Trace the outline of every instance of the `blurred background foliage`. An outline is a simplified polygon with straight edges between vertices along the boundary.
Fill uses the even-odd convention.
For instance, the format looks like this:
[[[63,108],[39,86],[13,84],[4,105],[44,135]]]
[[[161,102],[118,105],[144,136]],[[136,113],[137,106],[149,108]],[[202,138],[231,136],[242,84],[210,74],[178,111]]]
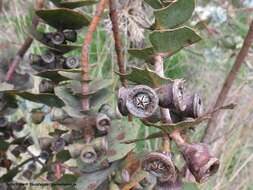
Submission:
[[[253,0],[197,0],[197,6],[193,18],[188,24],[196,29],[203,38],[201,42],[178,53],[166,61],[166,76],[173,78],[185,78],[188,89],[196,89],[203,97],[206,111],[208,111],[214,103],[226,77],[242,44],[248,29],[249,23],[253,18]],[[235,102],[237,106],[234,111],[229,111],[222,113],[214,138],[210,143],[212,149],[220,149],[222,153],[220,158],[221,166],[219,172],[206,183],[199,187],[204,190],[253,190],[253,121],[253,47],[246,60],[228,97],[227,102]],[[27,31],[33,15],[34,0],[0,0],[0,81],[4,78],[9,63],[27,36]],[[126,65],[143,65],[142,61],[130,57],[127,53],[128,47],[142,47],[145,42],[146,33],[142,27],[152,23],[150,9],[144,5],[141,0],[120,0],[120,15],[122,38],[124,43],[125,61]],[[90,63],[98,65],[91,70],[91,76],[97,78],[113,78],[116,89],[119,83],[118,76],[114,73],[117,69],[112,34],[110,30],[111,26],[107,14],[105,14],[105,19],[94,34],[94,39],[90,51]],[[17,70],[14,81],[17,88],[30,88],[33,84],[35,92],[40,79],[27,77],[34,72],[27,62],[29,53],[40,53],[44,49],[35,41]],[[24,116],[29,119],[31,109],[40,106],[29,102],[21,101],[21,108],[11,117],[15,119]],[[27,130],[36,138],[40,134],[48,132],[52,124],[44,122],[38,127],[30,123]],[[137,150],[153,150],[159,148],[159,139],[137,143]],[[157,130],[146,127],[137,121],[133,121],[139,126],[139,136],[143,137]],[[199,141],[207,124],[201,124],[191,136],[193,141]],[[78,42],[81,44],[86,31],[82,29]],[[112,94],[109,100],[115,106],[116,94]],[[47,31],[52,29],[44,25],[40,25],[40,30]],[[94,8],[84,8],[91,16],[94,12]],[[216,146],[216,141],[220,139],[224,140],[222,146]],[[80,56],[80,51],[72,51],[72,55]]]

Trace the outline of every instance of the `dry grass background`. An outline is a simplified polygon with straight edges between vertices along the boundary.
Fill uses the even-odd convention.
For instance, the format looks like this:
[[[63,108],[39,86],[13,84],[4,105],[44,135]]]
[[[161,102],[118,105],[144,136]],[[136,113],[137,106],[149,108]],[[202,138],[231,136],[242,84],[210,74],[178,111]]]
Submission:
[[[234,111],[222,112],[217,132],[214,130],[214,138],[210,144],[211,148],[221,150],[221,158],[220,156],[221,166],[219,172],[208,182],[200,186],[202,190],[253,190],[253,98],[253,50],[251,50],[245,65],[244,65],[236,83],[230,93],[227,102],[235,102],[237,106]],[[221,38],[228,34],[222,33],[215,37],[207,34],[203,30],[204,41],[199,45],[181,53],[171,60],[172,64],[167,67],[168,73],[178,73],[179,77],[184,77],[187,81],[188,88],[196,90],[202,94],[206,107],[207,111],[213,104],[222,85],[225,77],[233,63],[234,59],[231,55],[239,50],[223,50],[219,58],[211,61],[204,55],[205,51],[212,50],[216,47]],[[26,36],[26,30],[31,21],[32,9],[34,0],[3,0],[4,4],[0,16],[0,61],[1,67],[5,67],[13,56],[24,40]],[[112,61],[112,66],[108,66],[108,59],[114,60],[113,44],[111,38],[111,34],[104,32],[108,30],[108,25],[105,27],[100,27],[96,37],[96,45],[92,50],[92,59],[101,65],[91,73],[102,78],[105,68],[109,74],[115,79],[114,68],[115,63]],[[124,36],[124,41],[127,45],[127,30],[133,31],[133,35],[139,26],[127,25],[122,24]],[[194,140],[200,139],[205,124],[197,129],[194,136]],[[36,52],[40,51],[39,45],[36,41],[28,52]],[[149,140],[143,146],[148,149],[153,148],[157,146],[157,141],[154,146]],[[140,134],[147,134],[151,131],[142,126]],[[136,39],[140,38],[143,34],[139,28]],[[222,146],[217,147],[215,142],[223,140]],[[219,25],[216,29],[221,32],[225,31]],[[241,14],[249,14],[249,18],[252,18],[252,13],[247,13],[241,12]],[[129,19],[127,15],[123,15],[122,20]],[[149,17],[149,15],[137,15],[138,18],[145,16]],[[219,54],[219,49],[216,50],[211,52]],[[4,75],[3,71],[0,75],[1,80]],[[25,58],[22,64],[25,64],[27,59]],[[36,132],[41,132],[39,128]]]

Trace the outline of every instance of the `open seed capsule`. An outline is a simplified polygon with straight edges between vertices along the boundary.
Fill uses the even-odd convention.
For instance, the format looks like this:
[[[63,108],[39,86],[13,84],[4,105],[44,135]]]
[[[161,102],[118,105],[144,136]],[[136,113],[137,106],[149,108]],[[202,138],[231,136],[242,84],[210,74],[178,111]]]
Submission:
[[[75,69],[80,67],[80,59],[76,57],[67,57],[64,63],[63,64],[63,68],[66,69]]]
[[[64,30],[64,33],[63,31],[65,39],[68,41],[72,42],[76,42],[77,38],[77,32],[74,30]]]
[[[199,95],[197,94],[192,95],[194,96],[188,96],[185,98],[186,108],[183,113],[183,116],[186,117],[196,118],[200,116],[202,112],[203,108],[202,105],[202,101]]]
[[[84,163],[89,164],[94,163],[97,159],[97,154],[93,146],[88,144],[84,145],[82,150],[80,154],[80,158]]]
[[[42,61],[48,64],[52,64],[56,62],[56,57],[54,53],[47,51],[47,52],[41,55],[41,59],[44,60]]]
[[[40,82],[39,87],[39,92],[42,93],[54,93],[54,86],[55,86],[54,82],[53,82],[49,80],[44,79]]]
[[[175,167],[172,161],[171,156],[169,153],[165,153],[153,152],[146,155],[142,163],[142,168],[146,171],[152,174],[157,177],[160,182],[171,181],[171,182],[175,182],[177,177],[177,172]]]
[[[54,32],[56,33],[52,33],[51,39],[52,43],[56,45],[60,45],[64,43],[65,41],[65,37],[63,32]]]
[[[187,165],[187,166],[195,178],[197,182],[201,183],[206,181],[208,177],[209,177],[216,173],[219,167],[219,160],[210,154],[210,153],[206,144],[200,143],[198,144],[185,144],[181,146],[181,150]]]
[[[126,105],[128,112],[132,114],[134,116],[141,118],[146,118],[152,115],[156,110],[158,106],[158,102],[159,100],[154,90],[151,88],[147,86],[142,85],[138,85],[133,88],[128,90],[128,93],[126,99]]]
[[[164,108],[168,108],[177,110],[178,111],[183,111],[186,109],[186,105],[184,102],[184,96],[183,92],[184,86],[184,81],[182,80],[175,80],[174,82],[166,85],[161,86],[161,87],[156,89],[156,91],[159,97],[159,105]]]

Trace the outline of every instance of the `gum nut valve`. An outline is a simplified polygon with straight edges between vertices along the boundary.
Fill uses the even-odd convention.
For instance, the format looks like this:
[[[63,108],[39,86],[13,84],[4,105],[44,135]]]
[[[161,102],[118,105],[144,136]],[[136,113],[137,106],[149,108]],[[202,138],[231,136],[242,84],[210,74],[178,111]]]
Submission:
[[[68,57],[64,60],[66,61],[63,63],[63,68],[66,69],[75,69],[80,67],[80,59],[76,57]]]
[[[65,41],[65,37],[63,32],[54,32],[56,33],[52,33],[51,39],[52,43],[56,45],[60,45],[64,43]]]
[[[147,86],[142,85],[138,85],[130,89],[120,89],[119,94],[119,99],[118,103],[119,109],[123,116],[124,115],[128,115],[128,113],[132,114],[134,116],[141,118],[146,118],[154,114],[158,106],[158,101],[159,101],[158,97],[153,89]]]
[[[157,179],[161,182],[169,181],[174,182],[176,181],[177,176],[177,172],[175,167],[172,161],[170,153],[164,153],[156,152],[152,152],[145,156],[145,157],[142,163],[142,168],[146,171],[157,177]]]
[[[178,79],[172,83],[165,85],[162,86],[156,89],[156,93],[158,94],[159,98],[159,105],[164,108],[169,108],[174,109],[178,111],[183,111],[186,109],[186,105],[184,102],[184,80]]]
[[[186,117],[197,118],[202,114],[203,108],[202,101],[200,97],[196,92],[194,95],[190,96],[188,96],[185,98],[186,108],[183,113],[183,116]]]
[[[93,146],[89,144],[85,144],[82,149],[81,153],[80,154],[80,158],[82,161],[83,162],[87,164],[89,164],[94,163],[97,159],[97,157],[98,159],[97,154]]]
[[[185,144],[181,146],[181,151],[186,162],[188,168],[195,178],[197,182],[201,183],[206,181],[208,177],[212,176],[214,174],[218,171],[219,165],[219,160],[210,154],[210,153],[206,144],[201,143],[199,144]]]

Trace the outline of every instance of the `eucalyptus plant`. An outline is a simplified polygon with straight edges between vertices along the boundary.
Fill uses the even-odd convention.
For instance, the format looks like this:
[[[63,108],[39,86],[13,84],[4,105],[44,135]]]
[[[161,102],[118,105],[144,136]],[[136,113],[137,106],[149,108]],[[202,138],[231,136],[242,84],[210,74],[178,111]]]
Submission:
[[[58,184],[65,183],[64,189],[71,189],[74,183],[76,189],[90,190],[95,189],[105,190],[130,189],[187,189],[187,185],[197,189],[196,183],[202,183],[218,171],[220,161],[210,153],[206,144],[186,142],[184,135],[188,130],[209,119],[211,114],[219,109],[203,114],[203,103],[199,94],[194,92],[186,92],[184,85],[186,81],[182,79],[172,79],[164,76],[164,59],[171,57],[182,49],[201,40],[200,34],[185,24],[191,17],[195,7],[195,0],[145,0],[145,3],[153,9],[154,22],[151,27],[146,29],[148,34],[146,47],[139,49],[129,49],[128,53],[133,57],[144,60],[146,64],[141,67],[127,67],[127,73],[121,68],[116,72],[122,80],[122,87],[119,83],[116,91],[112,91],[113,80],[109,78],[84,80],[83,75],[82,59],[79,57],[69,56],[69,52],[82,48],[76,43],[78,36],[78,32],[91,24],[93,18],[77,8],[99,4],[96,0],[49,0],[55,7],[35,10],[35,14],[43,21],[43,25],[48,25],[52,32],[45,32],[35,28],[29,29],[29,35],[39,42],[46,50],[40,55],[32,53],[29,57],[30,65],[36,72],[35,76],[40,77],[39,92],[25,91],[16,90],[6,84],[2,84],[0,95],[0,124],[1,158],[0,167],[7,168],[6,174],[0,177],[0,181],[3,185],[12,181],[21,172],[25,178],[35,180],[44,175],[50,184]],[[41,124],[48,114],[52,122],[56,122],[64,127],[52,129],[50,133],[46,135],[37,134],[40,151],[39,157],[31,154],[31,158],[16,166],[11,166],[12,161],[7,156],[6,152],[15,145],[10,152],[16,157],[20,157],[33,143],[30,137],[17,138],[11,130],[21,131],[25,125],[24,119],[13,122],[8,121],[6,116],[12,113],[18,106],[18,97],[50,107],[50,113],[45,113],[39,109],[32,112],[31,118],[35,125]],[[159,150],[151,152],[135,152],[135,146],[138,141],[148,140],[159,137],[163,142]],[[157,128],[159,132],[143,138],[137,138],[138,126],[134,126],[132,119],[140,120],[145,126]],[[180,153],[185,161],[185,171],[180,171],[174,163],[174,154],[171,145],[171,141],[175,141]],[[109,105],[108,96],[113,93],[117,98],[118,106]],[[195,181],[191,184],[187,184],[186,172],[193,174]],[[90,109],[84,111],[82,102],[84,98],[88,98]],[[88,84],[88,91],[84,93],[83,83]],[[230,106],[226,106],[218,109],[232,108]],[[40,165],[40,170],[36,170],[37,165]]]

